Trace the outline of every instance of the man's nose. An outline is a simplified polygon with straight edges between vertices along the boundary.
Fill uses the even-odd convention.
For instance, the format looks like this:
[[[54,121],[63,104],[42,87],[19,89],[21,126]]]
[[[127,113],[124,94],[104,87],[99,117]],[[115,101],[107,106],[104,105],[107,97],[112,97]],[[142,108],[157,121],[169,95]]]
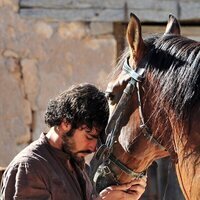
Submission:
[[[95,152],[97,149],[97,140],[92,140],[94,141],[91,141],[89,145],[89,149],[93,152]]]

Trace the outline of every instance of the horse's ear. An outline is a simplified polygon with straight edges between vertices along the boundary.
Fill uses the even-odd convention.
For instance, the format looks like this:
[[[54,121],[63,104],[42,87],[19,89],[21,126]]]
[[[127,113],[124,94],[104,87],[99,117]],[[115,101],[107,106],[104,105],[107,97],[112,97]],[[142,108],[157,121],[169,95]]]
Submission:
[[[165,32],[165,34],[173,34],[180,35],[181,31],[180,30],[180,25],[178,21],[174,16],[170,14],[169,17]]]
[[[127,40],[128,43],[132,51],[133,56],[136,61],[140,58],[141,55],[140,55],[144,48],[144,43],[142,38],[141,27],[140,21],[132,12],[130,15],[130,19],[127,30],[126,34]]]

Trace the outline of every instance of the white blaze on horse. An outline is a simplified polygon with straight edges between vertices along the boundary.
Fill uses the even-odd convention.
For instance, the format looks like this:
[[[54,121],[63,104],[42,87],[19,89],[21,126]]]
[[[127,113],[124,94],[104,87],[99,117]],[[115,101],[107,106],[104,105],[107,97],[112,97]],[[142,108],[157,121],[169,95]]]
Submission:
[[[120,60],[109,84],[106,91],[110,107],[110,120],[107,127],[106,132],[109,135],[105,145],[96,155],[103,158],[104,162],[99,171],[104,175],[95,178],[96,185],[102,188],[110,184],[128,182],[133,177],[140,177],[144,175],[147,168],[151,165],[154,160],[171,155],[172,160],[175,165],[180,186],[184,195],[187,200],[196,200],[200,198],[200,43],[180,35],[180,27],[176,18],[170,15],[165,33],[161,35],[157,34],[144,39],[142,37],[141,25],[139,19],[132,13],[130,19],[127,30],[127,41],[129,46],[125,51]]]

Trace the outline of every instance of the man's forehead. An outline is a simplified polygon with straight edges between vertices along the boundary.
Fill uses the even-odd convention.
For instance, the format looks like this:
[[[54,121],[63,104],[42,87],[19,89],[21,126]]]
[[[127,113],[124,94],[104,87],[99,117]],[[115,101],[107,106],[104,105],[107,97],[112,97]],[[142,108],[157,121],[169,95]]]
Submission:
[[[94,126],[91,128],[89,127],[85,124],[84,124],[80,127],[83,129],[88,129],[89,130],[93,133],[95,134],[93,135],[99,135],[99,134],[102,130],[102,129],[95,126]]]

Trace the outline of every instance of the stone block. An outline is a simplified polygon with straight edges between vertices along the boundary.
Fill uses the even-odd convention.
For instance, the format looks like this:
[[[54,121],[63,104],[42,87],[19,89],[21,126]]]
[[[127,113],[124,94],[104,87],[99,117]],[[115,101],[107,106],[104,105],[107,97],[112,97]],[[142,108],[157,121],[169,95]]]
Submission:
[[[19,7],[18,4],[18,0],[0,0],[0,7],[7,7],[11,8],[14,12],[17,12]]]
[[[82,22],[74,22],[70,23],[60,23],[58,30],[59,36],[63,39],[68,39],[72,38],[81,39],[86,36],[87,36],[89,31],[88,26],[86,23]]]
[[[30,101],[32,110],[37,110],[37,99],[39,91],[39,82],[40,84],[39,78],[37,64],[37,60],[33,59],[28,59],[24,58],[26,59],[22,59],[20,65],[21,63],[22,69],[23,80],[24,82],[25,94],[27,95],[27,99]]]
[[[23,93],[21,90],[19,82],[13,77],[12,73],[10,73],[5,64],[5,59],[7,58],[0,57],[0,75],[1,73],[0,80],[1,84],[0,85],[0,92],[1,96],[0,101],[0,125],[1,129],[0,152],[0,162],[2,166],[7,166],[11,160],[16,154],[18,152],[24,147],[28,144],[23,144],[17,145],[18,138],[27,133],[27,127],[25,122],[24,121],[23,110],[24,112],[24,106],[23,102],[24,98]]]
[[[109,34],[112,34],[113,32],[113,24],[108,22],[109,23],[105,22],[91,22],[90,25],[90,34],[93,35]]]
[[[7,49],[9,50],[5,50],[3,53],[3,56],[6,57],[11,58],[9,57],[14,58],[16,59],[20,57],[19,56],[15,51],[11,50]]]
[[[196,1],[180,1],[179,5],[180,7],[180,19],[186,21],[196,20],[200,20],[200,11],[199,13],[200,7],[200,2],[198,1],[194,2]]]
[[[47,23],[42,21],[38,21],[40,22],[37,22],[35,26],[36,32],[37,33],[43,37],[48,39],[51,38],[51,37],[53,33],[53,29],[50,24]]]

